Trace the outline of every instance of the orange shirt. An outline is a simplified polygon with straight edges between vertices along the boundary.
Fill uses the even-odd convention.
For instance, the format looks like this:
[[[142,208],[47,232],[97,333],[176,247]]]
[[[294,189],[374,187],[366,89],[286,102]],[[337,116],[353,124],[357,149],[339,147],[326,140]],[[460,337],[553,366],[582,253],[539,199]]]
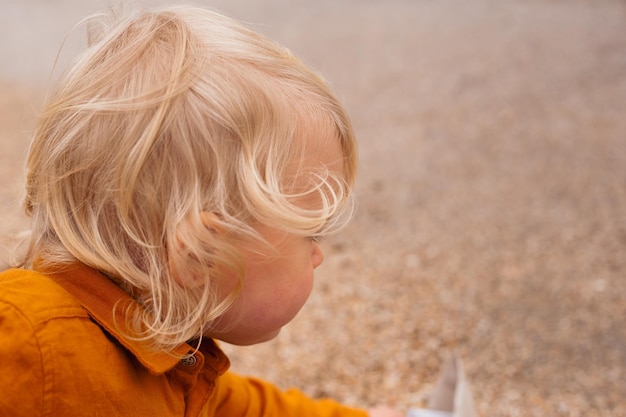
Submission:
[[[22,417],[51,416],[67,417],[82,416],[131,416],[146,417],[191,416],[258,417],[262,416],[333,417],[366,417],[366,411],[349,408],[330,400],[312,400],[296,390],[282,391],[264,381],[241,377],[227,371],[230,362],[213,340],[205,340],[193,357],[183,360],[171,354],[151,351],[140,342],[129,340],[123,336],[123,308],[112,309],[116,303],[135,303],[128,295],[102,274],[83,265],[75,264],[61,272],[45,273],[12,268],[0,274],[0,416]],[[193,352],[194,348],[185,343],[174,351],[179,355]]]

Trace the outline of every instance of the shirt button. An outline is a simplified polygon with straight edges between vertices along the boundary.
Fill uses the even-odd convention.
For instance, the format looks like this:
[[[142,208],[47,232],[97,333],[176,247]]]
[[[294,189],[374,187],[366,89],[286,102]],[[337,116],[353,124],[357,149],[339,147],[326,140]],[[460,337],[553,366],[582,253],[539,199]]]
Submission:
[[[197,359],[194,354],[189,356],[187,356],[180,360],[180,364],[184,365],[182,366],[186,366],[190,367],[193,366],[197,363]]]

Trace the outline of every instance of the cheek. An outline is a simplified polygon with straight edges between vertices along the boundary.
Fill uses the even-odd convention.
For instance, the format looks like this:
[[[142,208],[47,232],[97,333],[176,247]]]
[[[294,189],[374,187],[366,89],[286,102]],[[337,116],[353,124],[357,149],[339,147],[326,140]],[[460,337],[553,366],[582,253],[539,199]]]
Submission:
[[[310,296],[312,292],[313,288],[313,271],[311,271],[306,273],[299,282],[294,282],[291,295],[290,300],[293,316],[297,314],[306,302]]]
[[[267,281],[264,291],[265,295],[258,305],[263,311],[257,311],[258,316],[264,316],[279,325],[285,325],[294,318],[309,298],[313,288],[313,270],[311,268],[303,270],[291,271],[282,276],[269,274],[264,277]]]
[[[308,299],[311,294],[313,289],[314,277],[313,271],[310,272],[312,273],[310,273],[302,284],[302,289],[301,291],[304,297],[305,302]]]

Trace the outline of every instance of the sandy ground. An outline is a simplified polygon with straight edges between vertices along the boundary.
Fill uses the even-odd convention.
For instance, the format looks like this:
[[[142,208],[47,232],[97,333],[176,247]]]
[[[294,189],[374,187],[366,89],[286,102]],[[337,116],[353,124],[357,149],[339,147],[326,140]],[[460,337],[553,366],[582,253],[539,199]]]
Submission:
[[[312,395],[330,395],[359,406],[384,401],[403,409],[424,404],[441,362],[454,350],[462,354],[481,416],[626,416],[626,279],[626,3],[614,1],[380,1],[280,1],[207,3],[249,22],[253,27],[280,41],[324,73],[345,100],[361,142],[360,207],[353,223],[341,234],[325,241],[326,261],[317,274],[315,294],[296,320],[271,343],[247,348],[228,347],[236,371],[269,378],[282,386],[299,386]],[[55,3],[31,0],[1,3],[0,122],[0,231],[9,233],[23,226],[18,207],[22,186],[22,163],[34,114],[41,105],[45,80],[63,33],[73,21],[98,3],[64,0]]]

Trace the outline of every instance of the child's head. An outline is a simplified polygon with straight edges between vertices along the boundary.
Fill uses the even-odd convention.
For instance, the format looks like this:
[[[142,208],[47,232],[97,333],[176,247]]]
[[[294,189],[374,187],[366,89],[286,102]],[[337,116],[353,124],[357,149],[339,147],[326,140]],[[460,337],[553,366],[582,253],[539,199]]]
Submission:
[[[123,19],[103,18],[90,22],[90,45],[75,63],[45,107],[38,122],[28,160],[26,208],[34,223],[25,266],[38,259],[57,264],[78,260],[99,269],[121,285],[145,306],[146,315],[131,318],[148,330],[143,336],[165,350],[205,332],[214,336],[226,331],[224,315],[242,289],[232,283],[233,275],[243,279],[244,287],[252,265],[270,264],[284,255],[284,243],[293,237],[306,238],[324,234],[343,223],[355,175],[356,147],[348,117],[325,83],[288,52],[222,15],[201,9],[173,8],[137,13]]]

